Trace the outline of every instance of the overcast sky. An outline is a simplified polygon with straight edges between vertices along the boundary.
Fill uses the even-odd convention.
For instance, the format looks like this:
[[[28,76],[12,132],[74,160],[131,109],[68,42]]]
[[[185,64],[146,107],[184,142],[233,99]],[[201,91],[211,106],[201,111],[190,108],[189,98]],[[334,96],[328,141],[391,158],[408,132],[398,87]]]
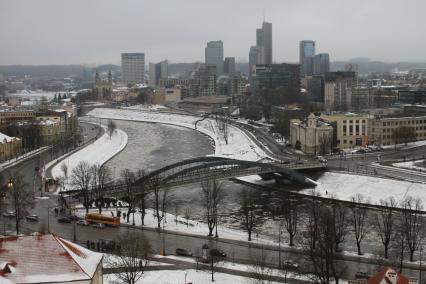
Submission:
[[[315,40],[317,52],[328,52],[332,61],[349,59],[355,57],[366,57],[387,62],[404,61],[426,62],[426,23],[424,17],[426,0],[208,0],[0,0],[0,65],[19,64],[98,64],[109,63],[120,64],[120,52],[145,52],[147,62],[168,59],[172,62],[204,61],[204,47],[208,40],[223,40],[225,56],[234,56],[239,61],[248,61],[249,47],[255,44],[255,29],[261,26],[263,17],[273,24],[273,57],[276,62],[298,62],[298,41],[305,39]]]

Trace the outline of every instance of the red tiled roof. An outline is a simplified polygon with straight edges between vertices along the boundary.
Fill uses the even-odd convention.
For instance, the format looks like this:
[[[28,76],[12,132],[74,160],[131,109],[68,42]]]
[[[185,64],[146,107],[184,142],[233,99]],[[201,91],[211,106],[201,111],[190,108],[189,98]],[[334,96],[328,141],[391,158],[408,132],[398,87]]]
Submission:
[[[96,253],[51,234],[49,235],[25,236],[0,238],[0,267],[6,267],[6,263],[11,272],[3,271],[0,275],[0,283],[6,282],[15,283],[32,283],[55,282],[85,280],[91,279],[98,266],[102,259],[102,254]]]
[[[398,272],[397,272],[391,268],[388,267],[381,271],[375,274],[375,275],[368,279],[367,284],[380,284],[384,279],[388,284],[392,284],[392,283],[388,277],[388,273],[390,272],[392,273],[396,273],[397,280],[395,284],[407,284],[409,283],[409,279]]]

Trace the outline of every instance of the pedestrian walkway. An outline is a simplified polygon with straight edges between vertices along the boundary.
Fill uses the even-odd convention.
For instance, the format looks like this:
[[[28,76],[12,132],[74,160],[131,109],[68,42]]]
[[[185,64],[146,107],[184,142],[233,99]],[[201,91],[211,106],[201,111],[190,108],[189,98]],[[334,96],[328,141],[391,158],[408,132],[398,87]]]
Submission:
[[[0,164],[0,170],[3,170],[16,165],[33,157],[39,155],[44,152],[51,148],[53,146],[45,146],[29,152],[27,152],[17,157],[4,162]]]

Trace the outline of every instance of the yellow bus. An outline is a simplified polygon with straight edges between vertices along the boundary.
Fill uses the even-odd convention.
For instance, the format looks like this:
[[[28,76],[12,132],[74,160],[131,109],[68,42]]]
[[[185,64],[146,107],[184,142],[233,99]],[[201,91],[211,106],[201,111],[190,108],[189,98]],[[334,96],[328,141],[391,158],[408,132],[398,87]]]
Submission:
[[[119,226],[120,224],[120,218],[118,217],[108,216],[97,213],[87,213],[85,218],[87,222],[92,223],[102,223],[106,225],[113,226]]]

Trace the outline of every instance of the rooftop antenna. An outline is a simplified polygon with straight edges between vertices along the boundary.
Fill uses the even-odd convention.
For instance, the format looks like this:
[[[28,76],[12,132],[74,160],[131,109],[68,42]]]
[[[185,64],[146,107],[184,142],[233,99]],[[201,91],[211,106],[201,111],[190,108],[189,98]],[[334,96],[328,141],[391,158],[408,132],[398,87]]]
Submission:
[[[263,9],[263,22],[265,22],[265,9]]]

